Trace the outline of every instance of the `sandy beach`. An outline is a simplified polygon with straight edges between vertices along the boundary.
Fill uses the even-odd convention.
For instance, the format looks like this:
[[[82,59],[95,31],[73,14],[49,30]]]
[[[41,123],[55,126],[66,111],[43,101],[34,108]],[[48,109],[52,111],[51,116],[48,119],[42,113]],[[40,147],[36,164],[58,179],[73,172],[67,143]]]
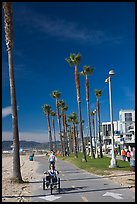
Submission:
[[[23,197],[32,195],[30,185],[29,183],[17,184],[19,183],[14,183],[11,181],[12,173],[12,156],[8,155],[2,155],[2,202],[31,202],[31,198],[27,197]],[[37,169],[39,164],[35,160],[35,156],[33,161],[29,161],[29,155],[21,155],[20,159],[21,165],[21,169],[22,179],[25,181],[29,181],[29,182],[35,179],[39,178],[39,176],[36,172]],[[135,191],[135,187],[130,187],[135,185],[135,172],[119,171],[112,171],[112,174],[107,178],[114,182],[118,183],[123,186],[128,186],[131,190]],[[36,155],[36,157],[39,156],[41,155]]]
[[[4,155],[3,157],[2,155],[2,195],[3,197],[6,196],[6,198],[2,198],[2,202],[30,202],[30,198],[28,197],[22,197],[31,195],[31,191],[30,184],[28,183],[19,184],[11,181],[12,174],[12,170],[13,162],[12,156],[7,155],[9,156]],[[23,181],[29,181],[29,182],[33,179],[37,178],[39,176],[36,174],[36,170],[38,167],[38,162],[35,161],[35,158],[33,161],[29,161],[29,155],[21,155],[20,159],[21,165],[21,172]],[[15,197],[11,198],[13,197],[11,196],[17,196]]]

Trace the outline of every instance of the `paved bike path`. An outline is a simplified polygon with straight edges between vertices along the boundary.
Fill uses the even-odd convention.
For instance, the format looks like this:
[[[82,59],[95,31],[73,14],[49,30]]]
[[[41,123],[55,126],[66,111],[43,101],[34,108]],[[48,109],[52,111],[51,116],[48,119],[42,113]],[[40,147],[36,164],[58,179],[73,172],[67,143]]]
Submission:
[[[60,173],[61,183],[61,190],[60,195],[57,190],[53,189],[53,195],[50,194],[50,190],[49,189],[43,190],[42,188],[42,184],[43,172],[48,169],[48,163],[46,157],[35,157],[35,160],[39,162],[39,168],[37,169],[38,177],[37,179],[33,180],[31,184],[32,190],[32,197],[31,201],[34,202],[135,202],[135,193],[126,187],[122,187],[121,185],[113,183],[113,182],[108,179],[103,178],[87,172],[78,168],[72,164],[68,162],[62,160],[58,160],[56,164],[57,171],[58,169]]]

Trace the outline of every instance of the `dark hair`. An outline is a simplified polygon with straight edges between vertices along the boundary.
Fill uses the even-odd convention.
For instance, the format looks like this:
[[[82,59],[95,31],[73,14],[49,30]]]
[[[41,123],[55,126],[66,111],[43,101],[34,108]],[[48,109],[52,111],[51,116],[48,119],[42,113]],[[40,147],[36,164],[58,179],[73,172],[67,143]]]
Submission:
[[[52,164],[53,168],[54,170],[55,168],[55,166],[52,162],[50,165],[50,169]]]

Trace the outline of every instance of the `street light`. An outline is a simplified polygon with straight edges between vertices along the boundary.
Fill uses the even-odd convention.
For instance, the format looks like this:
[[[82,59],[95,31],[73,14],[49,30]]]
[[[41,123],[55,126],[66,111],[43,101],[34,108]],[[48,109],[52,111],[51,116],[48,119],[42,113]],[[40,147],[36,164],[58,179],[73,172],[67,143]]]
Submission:
[[[114,135],[113,122],[113,118],[112,103],[112,92],[111,81],[111,77],[115,75],[115,74],[114,70],[110,70],[112,71],[109,71],[109,77],[104,81],[107,83],[109,83],[109,95],[110,109],[110,115],[111,129],[112,146],[112,156],[111,161],[109,167],[110,168],[115,168],[117,166],[116,157],[114,150]]]

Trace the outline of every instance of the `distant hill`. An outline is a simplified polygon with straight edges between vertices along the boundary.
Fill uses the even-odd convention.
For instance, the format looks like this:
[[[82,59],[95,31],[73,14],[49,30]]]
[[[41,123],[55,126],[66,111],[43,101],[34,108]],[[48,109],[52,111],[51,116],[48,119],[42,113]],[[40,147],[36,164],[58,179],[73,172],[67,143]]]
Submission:
[[[43,143],[41,143],[33,141],[20,141],[20,147],[24,149],[45,149],[49,148],[49,142]],[[11,150],[11,146],[13,143],[13,141],[2,141],[2,150],[5,150],[3,151],[7,150]],[[59,140],[58,142],[57,140],[57,146],[61,145],[60,144]]]

